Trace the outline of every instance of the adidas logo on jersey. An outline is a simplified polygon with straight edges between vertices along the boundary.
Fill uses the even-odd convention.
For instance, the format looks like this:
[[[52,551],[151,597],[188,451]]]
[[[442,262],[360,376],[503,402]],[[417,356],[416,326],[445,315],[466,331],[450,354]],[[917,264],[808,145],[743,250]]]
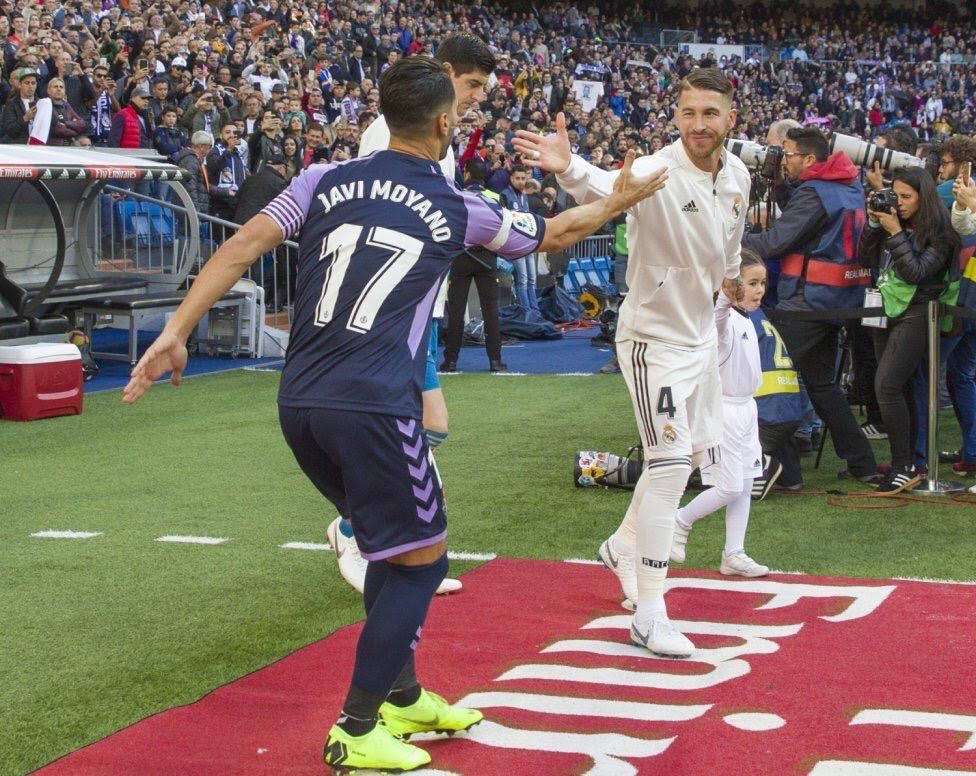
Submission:
[[[682,212],[689,213],[695,213],[699,212],[699,211],[694,200],[692,200],[682,208]]]
[[[758,459],[757,458],[754,462],[753,467],[760,467],[762,464],[760,460]]]
[[[748,334],[747,332],[743,332],[741,338],[741,339],[746,340],[748,340],[749,339]]]

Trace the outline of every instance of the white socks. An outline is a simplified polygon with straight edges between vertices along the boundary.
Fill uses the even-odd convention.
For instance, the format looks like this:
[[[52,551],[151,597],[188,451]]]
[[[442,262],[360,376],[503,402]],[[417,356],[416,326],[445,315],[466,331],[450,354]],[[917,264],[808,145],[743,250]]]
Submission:
[[[726,508],[725,524],[726,528],[726,537],[724,554],[728,555],[744,550],[744,540],[748,524],[751,506],[752,478],[744,478],[743,489],[736,494],[713,487],[704,491],[694,498],[690,503],[678,510],[676,518],[685,526],[690,528],[695,522],[724,507]]]
[[[664,600],[664,584],[667,574],[676,511],[691,471],[691,463],[687,457],[651,460],[637,485],[646,484],[636,507],[636,552],[634,560],[636,566],[638,599],[635,617],[638,622],[646,623],[653,619],[666,618],[667,612]],[[637,501],[637,490],[633,501]]]

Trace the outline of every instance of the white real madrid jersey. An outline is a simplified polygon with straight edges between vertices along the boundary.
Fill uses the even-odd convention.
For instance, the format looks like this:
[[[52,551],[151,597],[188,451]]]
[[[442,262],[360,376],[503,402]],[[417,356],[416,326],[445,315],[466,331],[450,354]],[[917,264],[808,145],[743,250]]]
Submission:
[[[670,172],[664,188],[630,209],[627,218],[628,265],[627,276],[628,293],[620,310],[616,340],[658,340],[679,348],[696,349],[709,346],[714,338],[713,295],[724,279],[739,276],[740,248],[750,190],[750,176],[743,162],[723,150],[720,170],[716,178],[694,166],[680,140],[651,156],[636,159],[632,173],[644,177],[664,167]],[[605,172],[574,155],[568,169],[557,176],[559,184],[579,202],[584,204],[610,194],[618,172]]]

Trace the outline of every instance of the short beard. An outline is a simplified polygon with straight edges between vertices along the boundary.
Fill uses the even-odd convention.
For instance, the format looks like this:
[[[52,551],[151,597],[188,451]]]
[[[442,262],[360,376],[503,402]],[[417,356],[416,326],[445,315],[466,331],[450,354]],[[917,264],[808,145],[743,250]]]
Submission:
[[[724,142],[726,135],[721,135],[718,140],[707,152],[701,153],[693,153],[689,144],[685,144],[682,138],[682,142],[690,158],[706,159],[710,158],[715,152],[717,150],[721,148]]]

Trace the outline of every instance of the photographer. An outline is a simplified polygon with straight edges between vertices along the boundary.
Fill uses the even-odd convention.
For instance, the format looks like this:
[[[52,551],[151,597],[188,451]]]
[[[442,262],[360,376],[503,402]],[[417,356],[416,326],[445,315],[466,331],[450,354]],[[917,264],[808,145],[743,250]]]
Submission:
[[[784,140],[783,174],[794,187],[784,205],[782,214],[768,232],[744,235],[742,245],[766,259],[782,257],[777,310],[786,311],[828,310],[861,307],[868,273],[861,269],[854,253],[864,213],[864,195],[857,169],[841,151],[830,155],[828,141],[818,129],[808,127],[789,129]],[[830,430],[837,455],[848,462],[847,474],[866,482],[876,482],[879,478],[873,453],[853,414],[835,374],[841,325],[834,321],[806,321],[777,319],[777,327],[801,375],[815,410]]]
[[[880,407],[888,433],[893,465],[878,487],[878,494],[892,495],[912,487],[921,480],[912,460],[912,449],[918,428],[918,416],[913,396],[912,377],[926,355],[926,304],[940,296],[946,285],[946,275],[957,255],[961,241],[952,227],[949,213],[942,202],[930,175],[921,167],[898,170],[894,175],[893,191],[898,203],[888,210],[868,210],[869,222],[861,237],[860,256],[863,266],[879,270],[878,286],[888,320],[886,328],[876,329],[874,337],[878,366],[875,384]]]

